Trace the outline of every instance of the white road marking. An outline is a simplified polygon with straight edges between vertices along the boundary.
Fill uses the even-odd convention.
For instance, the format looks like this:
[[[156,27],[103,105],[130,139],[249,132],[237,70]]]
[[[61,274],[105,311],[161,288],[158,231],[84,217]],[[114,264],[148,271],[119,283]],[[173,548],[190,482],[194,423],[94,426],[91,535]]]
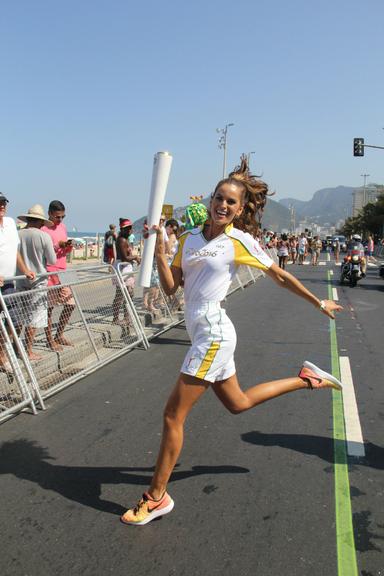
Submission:
[[[330,259],[330,255],[328,251],[327,256],[327,260],[329,263]]]
[[[330,270],[329,273],[331,275],[333,275],[333,270]]]
[[[320,261],[317,263],[321,266],[325,266],[327,263],[324,261]]]
[[[332,288],[333,299],[334,301],[338,301],[339,300],[337,290],[336,288]]]
[[[339,358],[341,379],[343,386],[343,401],[345,425],[347,446],[347,451],[349,455],[359,457],[365,457],[365,452],[364,443],[361,428],[357,405],[355,391],[352,377],[350,364],[348,356],[340,356]]]

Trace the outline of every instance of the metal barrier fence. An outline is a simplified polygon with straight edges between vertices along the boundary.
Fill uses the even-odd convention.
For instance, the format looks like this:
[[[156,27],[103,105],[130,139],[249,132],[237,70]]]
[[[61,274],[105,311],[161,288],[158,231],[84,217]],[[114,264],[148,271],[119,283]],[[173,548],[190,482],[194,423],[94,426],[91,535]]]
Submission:
[[[149,349],[148,341],[184,320],[183,288],[179,288],[175,295],[169,297],[163,293],[155,268],[150,288],[143,288],[137,285],[136,278],[138,272],[120,263],[114,267],[107,265],[73,268],[69,271],[38,276],[33,288],[0,295],[0,348],[5,358],[0,375],[0,422],[28,407],[36,415],[38,406],[44,410],[44,399],[75,382],[138,345]],[[240,266],[228,294],[245,287],[265,275],[261,270],[244,266]],[[53,284],[47,285],[49,276],[53,276]],[[275,250],[268,253],[276,260]],[[26,280],[23,276],[11,280]],[[52,329],[47,328],[51,317]]]
[[[156,265],[153,269],[151,279],[151,286],[148,288],[144,288],[138,285],[137,281],[138,269],[132,270],[125,263],[117,263],[116,268],[117,272],[130,295],[135,310],[147,339],[150,340],[184,320],[184,310],[183,289],[179,288],[175,295],[171,296],[166,296],[162,290],[157,272]]]
[[[7,369],[4,373],[0,375],[0,419],[4,419],[15,413],[29,407],[35,415],[37,412],[33,398],[20,367],[8,330],[9,323],[6,318],[6,313],[2,311],[0,317],[0,345],[5,365]]]
[[[33,407],[30,397],[43,407],[43,399],[83,377],[94,370],[139,345],[148,348],[148,342],[136,319],[128,293],[112,267],[102,265],[97,267],[77,269],[49,276],[58,276],[60,284],[47,286],[46,277],[38,277],[44,284],[37,288],[0,295],[0,300],[11,333],[13,344],[18,350],[21,361],[11,357],[12,343],[5,338],[7,331],[2,329],[1,347],[6,353],[9,364],[0,374],[0,388],[4,396],[14,395],[14,387],[24,391],[25,399]],[[116,302],[121,298],[127,311],[123,321],[115,322]],[[9,401],[0,412],[0,418],[6,417],[15,406],[8,406]],[[52,318],[52,334],[51,343],[47,334],[48,314]],[[34,340],[31,346],[31,332]],[[26,389],[30,391],[29,395],[25,394]]]

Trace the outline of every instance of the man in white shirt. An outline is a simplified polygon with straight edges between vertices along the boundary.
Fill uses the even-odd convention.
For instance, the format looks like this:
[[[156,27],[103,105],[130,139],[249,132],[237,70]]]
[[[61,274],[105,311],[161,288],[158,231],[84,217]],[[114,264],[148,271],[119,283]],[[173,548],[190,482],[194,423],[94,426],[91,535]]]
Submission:
[[[6,280],[16,275],[16,268],[29,279],[33,280],[35,277],[35,273],[28,269],[23,260],[18,250],[20,242],[15,222],[12,218],[5,216],[7,208],[8,200],[0,191],[0,289],[3,296],[10,294],[15,291],[13,281]],[[4,340],[0,334],[0,370],[10,371],[11,367],[5,353],[4,346]],[[7,306],[12,319],[17,323],[13,308]]]
[[[308,245],[308,241],[304,232],[300,234],[300,237],[298,243],[299,262],[298,263],[299,265],[303,265],[307,253]]]

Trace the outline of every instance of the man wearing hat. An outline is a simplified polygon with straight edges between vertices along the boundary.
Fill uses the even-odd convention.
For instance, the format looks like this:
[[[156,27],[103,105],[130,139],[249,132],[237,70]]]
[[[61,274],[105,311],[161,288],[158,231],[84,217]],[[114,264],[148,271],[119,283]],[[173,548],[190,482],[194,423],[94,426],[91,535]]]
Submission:
[[[17,217],[21,222],[26,222],[27,226],[19,232],[20,244],[20,252],[26,265],[38,275],[45,274],[47,265],[55,265],[56,257],[51,237],[45,232],[39,229],[43,226],[53,227],[53,223],[45,216],[43,206],[36,204],[29,209],[27,214],[23,214]],[[31,360],[38,360],[42,357],[33,352],[32,348],[37,328],[47,327],[48,317],[47,295],[45,290],[40,290],[47,286],[48,281],[47,276],[39,277],[33,283],[23,279],[17,281],[17,290],[25,292],[20,298],[22,323],[25,324],[25,337],[27,354]]]
[[[126,263],[119,268],[124,277],[124,282],[130,295],[133,296],[135,280],[133,273],[133,266],[132,264],[135,260],[140,265],[140,257],[133,254],[131,246],[128,239],[132,231],[132,222],[127,218],[119,218],[120,231],[116,243],[116,260],[113,266],[117,267],[121,263]],[[124,297],[118,285],[116,287],[116,292],[113,304],[113,323],[119,323],[119,315],[121,306],[123,303]],[[129,323],[129,315],[125,305],[124,308],[124,323],[128,325]]]
[[[8,200],[3,193],[0,192],[0,290],[4,296],[15,291],[13,281],[6,280],[16,275],[16,265],[21,273],[31,280],[35,279],[35,273],[26,266],[19,252],[19,238],[15,222],[12,218],[6,216]],[[5,355],[2,336],[0,338],[0,369],[11,371],[12,369]],[[7,306],[9,312],[12,320],[16,322],[15,309],[11,306]]]

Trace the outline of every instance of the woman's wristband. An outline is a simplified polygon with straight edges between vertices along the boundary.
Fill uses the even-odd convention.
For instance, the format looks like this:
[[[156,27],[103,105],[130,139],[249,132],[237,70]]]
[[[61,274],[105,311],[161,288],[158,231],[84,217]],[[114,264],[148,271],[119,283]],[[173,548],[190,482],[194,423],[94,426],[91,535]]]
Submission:
[[[323,311],[326,309],[326,304],[324,300],[321,300],[320,303],[320,310]]]

